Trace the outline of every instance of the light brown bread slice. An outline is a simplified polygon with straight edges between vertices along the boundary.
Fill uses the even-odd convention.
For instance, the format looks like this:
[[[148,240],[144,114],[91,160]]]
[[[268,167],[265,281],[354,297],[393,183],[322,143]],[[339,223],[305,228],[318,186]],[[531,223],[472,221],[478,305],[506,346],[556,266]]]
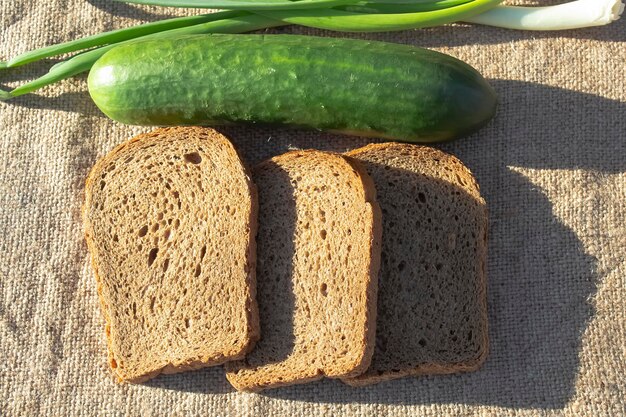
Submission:
[[[245,360],[226,364],[227,378],[236,389],[252,391],[316,380],[325,376],[335,378],[357,375],[369,367],[374,341],[377,284],[380,250],[380,214],[371,180],[357,164],[340,155],[311,150],[290,152],[260,164],[253,173],[259,192],[258,271],[258,296],[261,324],[261,339]]]
[[[485,266],[486,261],[487,213],[485,202],[480,195],[478,186],[470,171],[455,157],[432,148],[405,144],[390,143],[367,146],[348,153],[351,157],[358,159],[374,181],[383,215],[383,232],[382,255],[379,282],[376,349],[369,369],[363,375],[343,380],[351,385],[360,386],[411,375],[451,373],[477,369],[485,359],[488,349]]]
[[[106,323],[110,365],[120,381],[140,382],[162,373],[171,373],[208,366],[243,357],[259,337],[258,313],[255,296],[255,240],[257,208],[256,189],[231,143],[215,130],[200,128],[168,128],[141,135],[121,145],[97,162],[87,180],[83,214],[86,237],[96,277],[101,304]]]

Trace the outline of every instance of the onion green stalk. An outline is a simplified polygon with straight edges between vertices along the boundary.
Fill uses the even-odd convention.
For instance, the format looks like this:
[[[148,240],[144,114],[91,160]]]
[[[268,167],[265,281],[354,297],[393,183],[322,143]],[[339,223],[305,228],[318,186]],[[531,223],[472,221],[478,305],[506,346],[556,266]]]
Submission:
[[[428,27],[441,25],[467,19],[491,9],[504,0],[474,0],[469,2],[443,9],[423,12],[386,14],[355,13],[340,10],[328,9],[293,11],[255,11],[255,13],[288,23],[329,30],[347,32],[371,32],[394,31]]]
[[[116,43],[163,31],[187,27],[200,24],[239,16],[241,12],[219,12],[195,16],[175,18],[144,24],[122,29],[107,32],[59,44],[53,45],[24,53],[13,58],[6,62],[0,62],[0,69],[15,67],[50,57],[73,52],[104,45]]]
[[[34,80],[20,86],[9,92],[0,90],[0,100],[5,100],[32,92],[43,87],[88,71],[99,58],[115,46],[134,41],[130,40],[94,49],[76,55],[51,67],[48,73]],[[264,17],[242,12],[240,16],[235,16],[230,18],[183,28],[174,29],[137,38],[135,39],[150,39],[180,35],[187,35],[213,33],[241,33],[283,25],[283,23]]]
[[[494,26],[512,29],[525,30],[545,31],[574,29],[595,26],[605,25],[618,19],[624,10],[624,3],[620,0],[578,0],[553,6],[539,7],[529,7],[499,6],[482,14],[467,18],[462,20],[472,23]]]

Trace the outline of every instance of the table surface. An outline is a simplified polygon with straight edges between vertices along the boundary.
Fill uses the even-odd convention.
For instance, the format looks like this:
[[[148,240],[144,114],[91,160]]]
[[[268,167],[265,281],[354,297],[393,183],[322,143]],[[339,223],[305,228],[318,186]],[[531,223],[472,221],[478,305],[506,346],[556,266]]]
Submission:
[[[490,356],[481,371],[462,375],[408,378],[357,390],[331,380],[256,394],[235,393],[225,379],[221,367],[161,377],[143,385],[117,385],[107,367],[103,324],[80,222],[84,180],[93,163],[120,142],[148,129],[124,126],[105,118],[89,99],[84,76],[0,105],[0,304],[0,415],[187,415],[244,416],[406,415],[521,416],[559,415],[614,416],[625,414],[626,382],[626,82],[626,18],[606,27],[554,33],[532,33],[465,25],[383,34],[340,34],[289,27],[274,32],[358,37],[417,45],[443,51],[468,62],[489,78],[499,95],[500,105],[496,118],[487,127],[469,138],[437,146],[460,157],[476,175],[490,210],[488,273]],[[26,50],[136,23],[188,12],[120,4],[107,0],[0,1],[0,59],[6,59]],[[249,165],[296,147],[341,151],[364,145],[368,140],[317,133],[274,129],[225,128]],[[0,73],[0,83],[5,88],[44,72],[50,61]]]

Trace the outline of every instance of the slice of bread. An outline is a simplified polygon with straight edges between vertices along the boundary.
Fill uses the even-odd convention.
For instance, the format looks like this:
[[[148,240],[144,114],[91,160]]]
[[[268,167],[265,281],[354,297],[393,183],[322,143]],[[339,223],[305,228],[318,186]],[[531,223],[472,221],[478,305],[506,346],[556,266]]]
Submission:
[[[255,239],[257,211],[256,188],[233,146],[225,137],[213,130],[200,128],[168,128],[141,135],[119,146],[96,163],[87,180],[83,219],[106,327],[110,365],[120,381],[141,382],[162,373],[171,373],[223,363],[227,360],[242,358],[253,346],[259,335],[255,280]]]
[[[355,162],[336,154],[310,150],[290,152],[260,164],[252,173],[259,189],[258,270],[258,297],[262,335],[254,350],[242,361],[226,363],[227,378],[237,390],[253,391],[316,380],[326,376],[331,378],[354,376],[368,368],[373,350],[380,246],[381,221],[373,184],[367,175]]]
[[[432,148],[406,144],[389,143],[368,146],[347,153],[352,157],[358,159],[374,181],[383,215],[383,232],[382,255],[379,282],[376,347],[370,368],[362,375],[344,380],[348,384],[358,386],[411,375],[452,373],[477,369],[485,359],[488,348],[485,269],[487,244],[487,211],[485,201],[481,198],[478,186],[470,171],[455,157]]]

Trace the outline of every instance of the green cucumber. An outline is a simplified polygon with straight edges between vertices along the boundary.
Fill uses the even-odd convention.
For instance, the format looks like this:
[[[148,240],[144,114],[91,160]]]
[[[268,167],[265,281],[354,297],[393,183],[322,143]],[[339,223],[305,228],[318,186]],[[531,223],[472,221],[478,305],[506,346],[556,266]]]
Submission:
[[[483,77],[472,67],[452,57],[436,52],[405,45],[370,41],[289,35],[193,35],[173,38],[133,42],[116,47],[101,57],[92,68],[88,80],[90,94],[98,107],[109,117],[123,123],[139,125],[212,125],[236,123],[256,123],[293,126],[414,142],[433,142],[453,139],[474,132],[493,117],[496,106],[495,92]]]

